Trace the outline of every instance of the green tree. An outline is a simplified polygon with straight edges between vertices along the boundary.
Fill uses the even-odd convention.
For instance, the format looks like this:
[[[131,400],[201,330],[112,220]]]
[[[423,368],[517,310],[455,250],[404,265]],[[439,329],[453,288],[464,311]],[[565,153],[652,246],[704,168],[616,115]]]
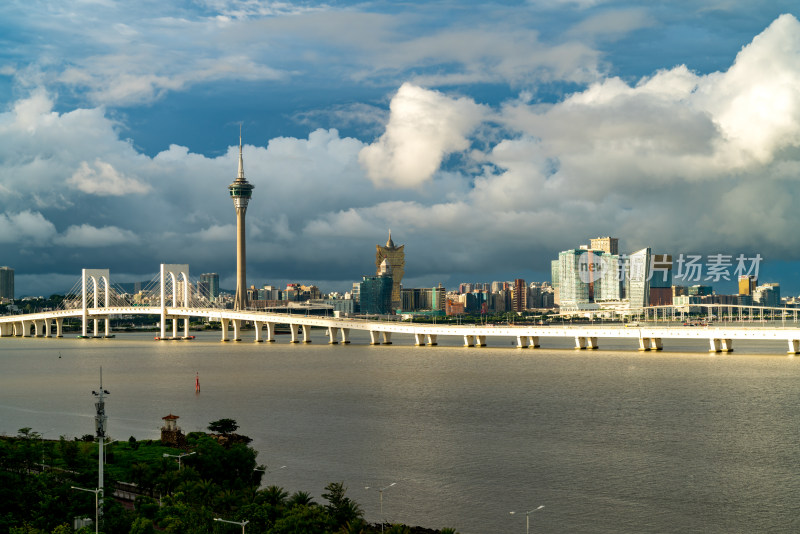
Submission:
[[[138,517],[133,523],[129,534],[155,534],[155,529],[152,520],[142,517]]]
[[[216,421],[211,422],[208,427],[211,432],[226,435],[230,434],[236,431],[239,427],[238,423],[234,420],[229,418],[224,418]]]
[[[345,495],[347,487],[341,482],[329,483],[325,488],[326,492],[321,496],[329,502],[325,507],[330,517],[332,525],[336,530],[363,517],[363,511],[358,504]]]

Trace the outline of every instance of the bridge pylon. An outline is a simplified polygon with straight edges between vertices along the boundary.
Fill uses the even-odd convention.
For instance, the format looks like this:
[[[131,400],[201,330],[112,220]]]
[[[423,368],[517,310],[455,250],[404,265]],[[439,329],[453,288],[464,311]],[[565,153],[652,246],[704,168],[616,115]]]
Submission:
[[[89,337],[87,333],[88,329],[88,287],[90,282],[92,286],[93,298],[93,307],[97,308],[99,304],[100,282],[103,282],[104,290],[104,307],[108,308],[110,305],[110,269],[82,269],[81,285],[82,287],[82,332],[81,337],[85,338]],[[93,337],[99,337],[98,326],[98,318],[93,318]],[[105,320],[105,335],[107,338],[110,334],[110,320],[107,314]]]
[[[166,339],[167,301],[167,277],[171,283],[172,295],[172,307],[178,307],[179,293],[182,293],[182,305],[188,308],[190,291],[189,288],[189,264],[160,264],[160,306],[161,310],[160,325],[160,339]],[[173,327],[172,338],[178,338],[178,319],[173,317]],[[188,316],[184,319],[184,337],[189,338],[189,319]],[[181,285],[178,285],[179,280]]]

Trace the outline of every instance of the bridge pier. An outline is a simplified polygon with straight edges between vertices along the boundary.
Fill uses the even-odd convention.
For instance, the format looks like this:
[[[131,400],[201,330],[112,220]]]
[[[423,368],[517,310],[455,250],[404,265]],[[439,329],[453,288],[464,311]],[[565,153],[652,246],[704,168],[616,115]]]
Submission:
[[[660,338],[650,338],[650,349],[653,350],[659,351],[663,350],[662,339]]]
[[[414,334],[415,340],[415,346],[421,346],[425,345],[425,335],[421,333],[416,333]]]
[[[587,338],[585,337],[575,337],[575,349],[578,350],[582,350],[586,349],[587,343]]]
[[[475,336],[476,343],[474,344],[478,347],[485,347],[487,346],[486,341],[486,336],[476,335],[478,336]]]
[[[639,346],[638,350],[641,351],[647,351],[651,350],[652,346],[652,340],[649,338],[639,338]]]
[[[34,329],[34,333],[35,337],[43,337],[43,331],[44,321],[40,320],[35,320],[33,321]]]
[[[44,326],[44,337],[47,338],[51,337],[51,330],[52,332],[51,323],[51,319],[45,319],[43,320]]]
[[[517,336],[517,347],[520,348],[527,348],[528,346],[528,336]]]
[[[262,322],[258,321],[253,321],[254,325],[255,334],[254,341],[257,342],[262,342],[261,335]]]
[[[303,324],[305,325],[302,325],[303,338],[303,342],[306,343],[311,343],[310,332],[311,334],[311,326],[307,325]]]
[[[721,339],[721,348],[722,352],[733,352],[733,344],[731,339]]]
[[[595,350],[599,348],[598,341],[597,337],[587,337],[586,339],[587,349]]]
[[[470,335],[464,335],[464,346],[467,347],[473,347],[474,345],[474,337],[476,336]]]
[[[341,336],[341,340],[343,344],[349,344],[350,342],[349,338],[350,330],[349,328],[340,328]]]
[[[392,344],[391,337],[392,333],[387,331],[383,331],[382,334],[383,344],[386,345],[390,345]]]
[[[721,343],[719,339],[716,339],[712,338],[708,341],[710,341],[710,347],[709,352],[714,352],[716,353],[721,352]]]
[[[427,337],[428,343],[426,343],[430,346],[437,346],[438,344],[438,336],[435,334],[428,334]]]
[[[539,337],[537,336],[529,336],[529,347],[532,348],[539,348],[540,346],[539,341]]]
[[[241,340],[241,332],[240,334],[241,326],[241,320],[239,319],[234,319],[232,320],[233,326],[233,341],[236,342],[240,342]]]
[[[22,320],[22,337],[30,337],[31,331],[31,321]]]
[[[331,326],[329,326],[327,330],[329,340],[328,343],[331,344],[338,344],[338,338],[337,340],[339,328]]]
[[[275,342],[275,328],[276,324],[272,322],[267,322],[265,323],[266,327],[266,336],[265,341],[270,342]]]
[[[225,342],[229,341],[228,336],[228,332],[229,320],[224,318],[221,318],[221,342]]]
[[[55,319],[56,325],[56,337],[61,338],[63,337],[63,318],[57,318]]]
[[[380,332],[371,330],[369,331],[370,337],[370,344],[373,345],[379,345],[380,343],[379,338],[380,340]]]
[[[788,340],[789,347],[788,354],[800,354],[800,340],[790,340],[792,339]]]

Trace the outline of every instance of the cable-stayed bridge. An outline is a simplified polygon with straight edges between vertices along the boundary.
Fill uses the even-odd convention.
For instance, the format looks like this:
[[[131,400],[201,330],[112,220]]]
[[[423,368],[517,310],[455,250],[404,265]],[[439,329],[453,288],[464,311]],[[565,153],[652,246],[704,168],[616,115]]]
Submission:
[[[111,337],[110,317],[138,315],[158,316],[160,320],[160,339],[189,339],[189,318],[201,318],[222,323],[221,341],[242,341],[242,324],[253,323],[254,341],[275,342],[278,325],[288,325],[291,343],[310,342],[311,328],[327,329],[329,343],[349,343],[351,330],[369,332],[370,344],[391,344],[392,334],[412,335],[416,345],[436,346],[440,336],[463,338],[465,347],[485,347],[489,339],[506,346],[509,338],[520,348],[539,348],[541,338],[575,338],[575,349],[598,349],[600,339],[630,339],[638,344],[638,350],[661,350],[665,339],[688,339],[701,341],[713,352],[732,352],[734,339],[786,342],[790,354],[800,354],[800,326],[797,309],[723,305],[691,305],[706,309],[706,321],[698,326],[685,326],[678,320],[680,308],[671,306],[619,312],[619,316],[640,317],[645,323],[630,322],[626,325],[600,322],[552,325],[478,325],[426,324],[358,318],[326,317],[269,311],[227,309],[214,304],[211,298],[189,280],[188,265],[162,264],[158,275],[135,296],[114,288],[108,269],[84,269],[80,279],[66,297],[61,309],[0,317],[0,337],[63,337],[63,320],[74,317],[81,320],[81,337]],[[728,318],[713,324],[714,318]],[[170,322],[172,327],[168,336],[167,327]]]

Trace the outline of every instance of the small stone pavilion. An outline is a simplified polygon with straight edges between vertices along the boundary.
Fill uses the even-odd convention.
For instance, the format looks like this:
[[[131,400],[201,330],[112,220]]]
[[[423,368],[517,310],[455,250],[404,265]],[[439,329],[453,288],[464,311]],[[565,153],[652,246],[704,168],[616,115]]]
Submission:
[[[186,444],[186,438],[177,424],[178,416],[170,414],[162,418],[164,422],[164,426],[161,427],[161,439],[162,443],[178,447],[184,447]]]

